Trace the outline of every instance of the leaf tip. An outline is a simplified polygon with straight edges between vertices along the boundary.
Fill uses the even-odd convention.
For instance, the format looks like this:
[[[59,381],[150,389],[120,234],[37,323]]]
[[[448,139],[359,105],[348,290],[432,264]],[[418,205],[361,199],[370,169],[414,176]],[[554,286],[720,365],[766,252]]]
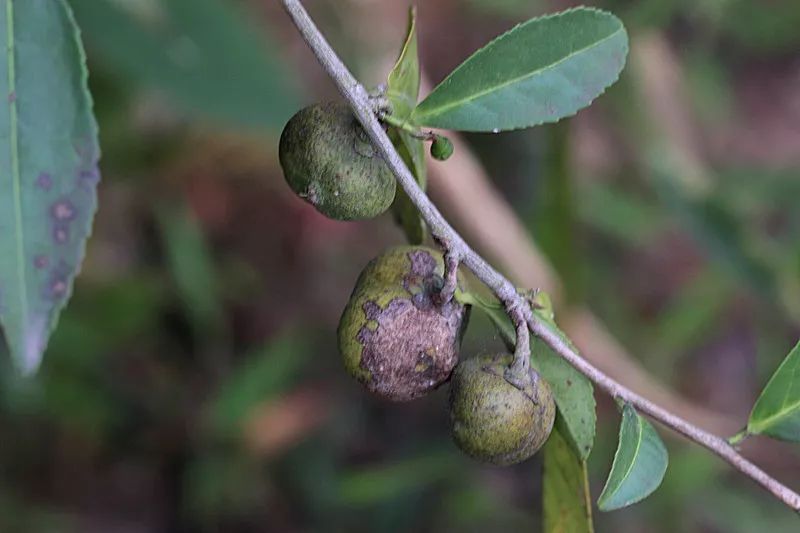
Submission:
[[[20,337],[15,339],[13,334],[7,334],[8,343],[12,358],[15,364],[17,370],[23,377],[30,377],[36,374],[41,364],[48,337],[48,330],[46,317],[38,316],[34,318],[31,318],[25,326]]]

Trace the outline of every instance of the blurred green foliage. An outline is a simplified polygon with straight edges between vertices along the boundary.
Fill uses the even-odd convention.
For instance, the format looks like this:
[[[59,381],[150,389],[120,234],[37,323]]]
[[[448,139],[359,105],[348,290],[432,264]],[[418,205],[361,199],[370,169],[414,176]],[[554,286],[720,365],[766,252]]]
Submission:
[[[104,154],[100,212],[86,265],[37,379],[22,381],[3,363],[0,388],[0,532],[143,531],[538,531],[541,526],[540,459],[506,470],[481,467],[460,456],[446,434],[445,390],[410,404],[389,405],[371,398],[345,376],[335,349],[335,326],[354,279],[369,258],[401,237],[389,218],[372,224],[334,224],[319,218],[287,192],[276,159],[276,137],[307,92],[322,100],[336,97],[317,88],[319,68],[301,48],[276,2],[210,0],[70,0],[84,30]],[[658,139],[649,134],[647,102],[639,102],[637,78],[626,71],[620,84],[568,124],[500,135],[468,136],[478,155],[568,283],[572,302],[587,304],[654,375],[700,403],[745,418],[753,399],[797,338],[800,300],[800,169],[796,158],[753,157],[731,150],[708,160],[713,185],[701,199],[682,189]],[[633,35],[657,29],[670,40],[681,64],[693,116],[708,141],[749,128],[741,119],[758,112],[742,106],[742,84],[790,79],[800,2],[784,0],[766,8],[754,0],[714,2],[608,0],[592,3],[617,13]],[[597,531],[795,531],[798,519],[701,450],[669,440],[670,469],[655,496],[622,512],[595,515]],[[466,58],[476,35],[489,37],[525,17],[555,8],[548,3],[463,1],[419,5],[421,64],[435,68],[437,34],[445,34]],[[382,10],[381,5],[307,2],[332,42],[345,42],[350,58],[379,38],[350,25],[352,9]],[[594,495],[598,495],[616,445],[617,414],[599,394],[598,433],[588,467]],[[468,355],[501,346],[488,321],[474,315],[463,352]],[[765,466],[796,486],[797,453],[781,448]],[[580,176],[564,165],[576,159],[601,160],[585,166],[592,174]],[[261,433],[279,440],[250,441],[249,425],[256,423]],[[789,105],[777,98],[765,98],[764,107]],[[398,37],[406,23],[404,10],[397,18]],[[775,113],[791,118],[789,107]]]

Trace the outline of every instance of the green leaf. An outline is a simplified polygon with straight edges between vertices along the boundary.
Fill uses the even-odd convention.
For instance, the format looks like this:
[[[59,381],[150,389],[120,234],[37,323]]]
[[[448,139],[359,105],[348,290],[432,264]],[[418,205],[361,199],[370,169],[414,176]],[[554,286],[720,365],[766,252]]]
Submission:
[[[646,162],[649,168],[653,184],[664,205],[676,214],[680,222],[684,224],[691,236],[719,266],[746,283],[763,298],[771,302],[780,302],[782,298],[777,282],[774,269],[769,260],[755,245],[754,240],[747,232],[748,228],[735,213],[713,196],[699,195],[684,184],[680,178],[681,174],[673,162],[661,155],[659,147],[654,146]]]
[[[543,342],[534,342],[533,347],[533,364],[546,380],[550,383],[560,415],[556,422],[562,433],[579,457],[584,460],[588,457],[593,446],[596,427],[596,405],[591,382],[567,362],[551,350]],[[535,309],[534,312],[549,329],[575,350],[577,350],[568,337],[554,322],[551,306],[543,309]],[[549,297],[545,298],[546,293],[540,293],[536,298],[540,300],[545,299],[549,302]]]
[[[529,127],[570,116],[589,104],[617,79],[625,63],[628,47],[627,34],[620,20],[610,13],[590,8],[576,8],[552,15],[532,19],[500,36],[468,58],[441,83],[430,94],[414,111],[412,118],[414,124],[465,131],[499,131]]]
[[[184,206],[177,208],[171,206],[160,209],[158,214],[168,266],[179,295],[194,326],[205,333],[218,327],[220,320],[220,295],[214,263],[199,223],[191,212]]]
[[[308,356],[311,352],[309,343],[298,335],[286,334],[243,358],[243,363],[237,368],[232,373],[221,386],[217,395],[210,403],[210,423],[218,433],[236,435],[240,425],[256,405],[274,397],[292,384],[302,368],[308,363]]]
[[[92,58],[110,70],[146,87],[161,90],[177,107],[202,117],[258,129],[279,129],[298,107],[297,100],[303,90],[291,82],[296,78],[278,60],[277,46],[265,38],[264,28],[251,23],[247,16],[231,3],[218,0],[161,0],[144,14],[136,12],[130,3],[106,0],[71,0]]]
[[[543,448],[543,505],[544,533],[593,533],[594,529],[592,516],[591,499],[586,462],[575,454],[574,450],[569,444],[557,426]]]
[[[784,360],[770,379],[755,404],[749,418],[747,431],[752,434],[763,434],[779,439],[796,442],[800,440],[800,341]]]
[[[596,405],[591,382],[557,354],[553,353],[544,343],[532,339],[532,363],[534,367],[551,386],[559,415],[556,421],[556,427],[567,440],[579,458],[585,460],[589,455],[593,446],[596,427]],[[484,311],[495,326],[509,351],[513,352],[516,341],[516,333],[507,314],[499,302],[487,302],[473,294],[468,292],[459,294],[459,299],[464,303],[468,303]],[[534,311],[545,324],[571,346],[569,339],[556,325],[552,318],[552,308],[549,303],[550,299],[545,293],[539,293],[536,298],[536,302],[546,302],[545,308]]]
[[[410,116],[416,105],[420,86],[420,74],[416,28],[416,11],[413,6],[409,11],[408,27],[405,41],[397,61],[388,77],[387,90],[386,95],[392,105],[392,115],[399,119],[404,120]]]
[[[396,63],[389,75],[386,95],[392,106],[392,116],[402,121],[409,118],[417,102],[420,84],[420,71],[418,57],[416,26],[416,10],[412,7],[409,11],[409,19],[406,39]],[[426,185],[425,147],[422,141],[399,129],[390,128],[390,139],[424,191]],[[420,244],[424,241],[426,233],[426,224],[402,187],[398,189],[392,209],[397,221],[403,229],[409,242],[413,244]]]
[[[533,364],[544,378],[551,386],[559,414],[555,424],[581,460],[586,460],[591,452],[593,446],[596,426],[596,405],[591,382],[562,358],[556,354],[540,341],[535,341],[533,348]]]
[[[416,207],[402,188],[398,187],[392,207],[392,211],[397,222],[402,228],[409,243],[417,245],[424,242],[426,234],[426,225]],[[419,185],[424,189],[426,185],[426,172],[424,146],[422,141],[413,137],[407,133],[390,127],[389,136],[402,159],[415,176]]]
[[[603,511],[610,511],[628,506],[644,499],[657,489],[663,479],[668,463],[668,457],[666,448],[652,425],[637,413],[631,405],[624,404],[618,446],[606,484],[598,500],[598,508]]]
[[[0,87],[4,104],[0,110],[0,129],[3,141],[0,153],[0,318],[13,359],[23,373],[34,373],[39,366],[50,335],[71,293],[74,278],[79,270],[97,204],[96,188],[99,180],[97,126],[92,113],[92,100],[87,88],[87,72],[78,30],[68,6],[64,0],[4,0],[0,5],[0,25],[4,46],[3,63],[0,67]]]
[[[390,464],[369,466],[349,472],[341,478],[335,493],[342,504],[349,506],[366,506],[395,499],[405,494],[418,494],[437,481],[451,477],[459,468],[459,462],[455,460],[455,456],[448,450],[430,449],[415,456]]]

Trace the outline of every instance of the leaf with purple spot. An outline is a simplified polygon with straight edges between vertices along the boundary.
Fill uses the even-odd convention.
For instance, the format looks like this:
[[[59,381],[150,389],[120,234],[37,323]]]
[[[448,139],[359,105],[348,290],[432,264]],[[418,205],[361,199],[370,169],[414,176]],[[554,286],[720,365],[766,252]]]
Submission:
[[[26,375],[35,372],[39,366],[50,335],[71,292],[73,281],[80,267],[97,204],[96,188],[99,181],[97,127],[92,111],[92,102],[88,89],[84,54],[76,24],[66,0],[3,0],[0,4],[0,26],[6,46],[0,67],[0,88],[8,96],[0,109],[0,294],[2,298],[0,318],[5,338],[17,367]]]

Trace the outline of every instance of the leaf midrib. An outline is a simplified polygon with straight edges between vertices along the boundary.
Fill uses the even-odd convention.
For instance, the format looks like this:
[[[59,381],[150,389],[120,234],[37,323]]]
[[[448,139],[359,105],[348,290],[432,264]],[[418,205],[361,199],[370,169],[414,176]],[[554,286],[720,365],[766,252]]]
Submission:
[[[525,79],[534,77],[554,68],[578,54],[583,53],[602,44],[615,36],[619,33],[624,31],[624,27],[620,26],[616,31],[590,45],[572,52],[564,57],[550,64],[531,72],[475,93],[469,97],[454,101],[449,104],[435,108],[436,113],[429,112],[416,115],[412,111],[412,117],[419,119],[427,117],[439,115],[452,108],[464,105],[468,102],[478,99],[488,94],[501,90],[506,87],[520,82]],[[458,72],[460,67],[444,80],[445,82]],[[422,124],[419,120],[415,122]],[[436,89],[431,93],[434,94]]]
[[[631,462],[614,490],[607,498],[602,498],[606,503],[617,494],[625,480],[628,478],[636,462],[643,438],[643,422],[638,414],[634,412],[633,417],[638,426],[637,443],[636,448],[633,453]],[[620,447],[623,445],[620,442]],[[612,465],[612,471],[613,469],[613,463]]]
[[[784,398],[778,411],[775,413],[753,424],[751,424],[750,429],[758,433],[772,426],[774,421],[787,417],[791,411],[800,408],[800,399],[787,405],[785,402],[787,397],[791,389],[787,387]],[[792,370],[792,375],[793,377],[796,373],[798,366],[796,364]],[[772,384],[768,383],[767,388]]]
[[[9,93],[6,98],[9,103],[9,138],[13,194],[14,202],[15,231],[17,262],[17,279],[19,286],[20,307],[23,321],[28,319],[28,302],[26,278],[24,264],[25,250],[22,211],[21,184],[18,139],[18,117],[16,87],[15,41],[14,26],[14,0],[7,0],[6,7],[7,52]]]

